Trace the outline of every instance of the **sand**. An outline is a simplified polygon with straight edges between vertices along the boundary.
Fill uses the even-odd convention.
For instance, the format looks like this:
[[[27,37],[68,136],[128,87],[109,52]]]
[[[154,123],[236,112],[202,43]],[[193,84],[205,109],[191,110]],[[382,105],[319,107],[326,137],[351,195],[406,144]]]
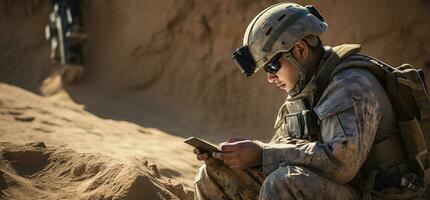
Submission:
[[[138,160],[129,164],[120,163],[107,157],[97,154],[90,154],[78,153],[70,149],[46,147],[45,143],[31,143],[24,145],[14,145],[10,143],[0,143],[0,184],[1,192],[0,197],[14,199],[130,199],[165,199],[190,199],[190,195],[185,193],[181,185],[175,185],[167,180],[160,178],[159,173],[154,166],[148,165],[148,161]]]
[[[1,143],[0,173],[1,194],[3,198],[20,199],[148,199],[190,199],[192,195],[191,190],[193,177],[198,163],[191,152],[192,148],[184,144],[181,138],[166,133],[156,129],[143,127],[129,122],[104,119],[95,116],[85,111],[82,106],[68,102],[36,95],[16,87],[0,83],[0,141],[10,141],[14,143]],[[33,143],[36,141],[44,141],[44,143]],[[24,145],[32,142],[32,145]]]
[[[82,8],[88,40],[84,48],[86,67],[85,76],[78,83],[63,85],[56,74],[60,67],[49,60],[49,43],[44,38],[44,27],[48,22],[49,5],[47,0],[0,0],[0,83],[0,141],[2,150],[0,184],[2,198],[13,199],[145,199],[172,198],[189,199],[192,195],[193,178],[199,163],[191,152],[191,148],[181,141],[188,136],[198,136],[214,142],[220,142],[229,137],[243,137],[268,141],[273,134],[273,123],[278,109],[285,97],[285,93],[268,84],[263,72],[248,79],[244,78],[231,60],[230,53],[241,44],[243,32],[250,21],[258,12],[277,1],[270,0],[256,1],[237,0],[233,1],[169,0],[82,0]],[[430,13],[430,3],[424,0],[406,1],[402,0],[324,1],[294,1],[303,4],[314,4],[321,11],[329,25],[329,30],[321,37],[326,44],[363,43],[363,52],[395,65],[407,62],[424,69],[430,75]],[[30,162],[35,166],[21,166]],[[100,166],[99,170],[91,171],[95,166]],[[82,173],[73,174],[73,169]]]

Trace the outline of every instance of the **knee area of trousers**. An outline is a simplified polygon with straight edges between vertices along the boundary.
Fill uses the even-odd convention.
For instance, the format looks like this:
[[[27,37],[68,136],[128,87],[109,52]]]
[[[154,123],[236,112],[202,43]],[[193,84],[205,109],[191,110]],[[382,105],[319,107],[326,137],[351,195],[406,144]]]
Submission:
[[[268,188],[266,187],[272,188],[277,185],[282,184],[283,184],[285,177],[285,175],[279,168],[267,176],[263,183],[263,188]]]
[[[265,180],[263,184],[263,186],[268,187],[275,187],[278,185],[287,185],[291,184],[293,185],[297,182],[304,181],[309,178],[309,174],[307,169],[303,167],[295,166],[280,166],[280,167],[269,175]]]

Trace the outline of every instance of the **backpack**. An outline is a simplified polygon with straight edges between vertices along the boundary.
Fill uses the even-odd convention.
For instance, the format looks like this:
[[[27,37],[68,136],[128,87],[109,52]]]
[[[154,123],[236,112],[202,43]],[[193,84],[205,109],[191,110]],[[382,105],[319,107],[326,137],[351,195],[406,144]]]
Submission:
[[[407,160],[409,168],[417,175],[430,183],[429,166],[429,158],[428,149],[430,149],[430,102],[423,72],[409,64],[404,64],[396,68],[369,56],[358,54],[361,48],[360,45],[348,44],[335,47],[330,51],[334,51],[327,59],[316,75],[317,79],[318,87],[316,94],[318,99],[337,73],[345,69],[352,68],[362,68],[371,72],[378,80],[384,88],[391,102],[398,121],[398,125],[400,134],[400,139],[390,139],[401,144],[402,144],[407,155]],[[394,143],[387,140],[388,141],[372,145],[372,149],[369,155],[370,158],[374,147],[386,154],[385,158],[374,164],[382,167],[398,164],[398,160],[396,161],[389,157]]]

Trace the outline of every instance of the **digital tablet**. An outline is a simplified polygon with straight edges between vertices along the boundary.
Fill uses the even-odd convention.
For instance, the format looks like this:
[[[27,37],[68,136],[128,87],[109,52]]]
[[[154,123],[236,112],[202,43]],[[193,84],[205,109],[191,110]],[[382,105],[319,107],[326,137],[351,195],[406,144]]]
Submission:
[[[211,154],[214,152],[221,152],[221,151],[216,145],[212,144],[211,143],[201,139],[194,137],[190,137],[183,141],[186,143],[204,152],[210,153]]]

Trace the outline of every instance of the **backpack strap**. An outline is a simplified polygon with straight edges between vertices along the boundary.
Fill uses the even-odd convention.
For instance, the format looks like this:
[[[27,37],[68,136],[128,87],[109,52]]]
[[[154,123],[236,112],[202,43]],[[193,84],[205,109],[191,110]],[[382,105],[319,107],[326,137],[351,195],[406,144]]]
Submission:
[[[329,49],[327,53],[329,54],[328,58],[320,64],[318,71],[315,77],[316,77],[316,82],[318,86],[315,96],[315,102],[318,102],[323,93],[327,87],[330,83],[332,78],[331,75],[335,68],[337,67],[341,60],[353,54],[358,53],[361,49],[361,45],[355,44],[346,44],[344,45],[337,46],[330,49]]]
[[[371,72],[378,80],[384,88],[391,102],[393,107],[397,109],[395,111],[398,121],[408,121],[414,118],[418,112],[418,108],[413,108],[413,105],[415,105],[415,99],[411,98],[398,98],[402,95],[406,95],[401,91],[407,91],[407,89],[400,87],[406,87],[412,89],[420,89],[421,85],[416,84],[406,78],[399,69],[394,68],[387,64],[379,60],[369,56],[365,55],[358,54],[354,54],[343,60],[333,69],[329,79],[331,81],[336,74],[345,69],[350,68],[360,68],[365,69]],[[413,95],[412,93],[409,95]]]

